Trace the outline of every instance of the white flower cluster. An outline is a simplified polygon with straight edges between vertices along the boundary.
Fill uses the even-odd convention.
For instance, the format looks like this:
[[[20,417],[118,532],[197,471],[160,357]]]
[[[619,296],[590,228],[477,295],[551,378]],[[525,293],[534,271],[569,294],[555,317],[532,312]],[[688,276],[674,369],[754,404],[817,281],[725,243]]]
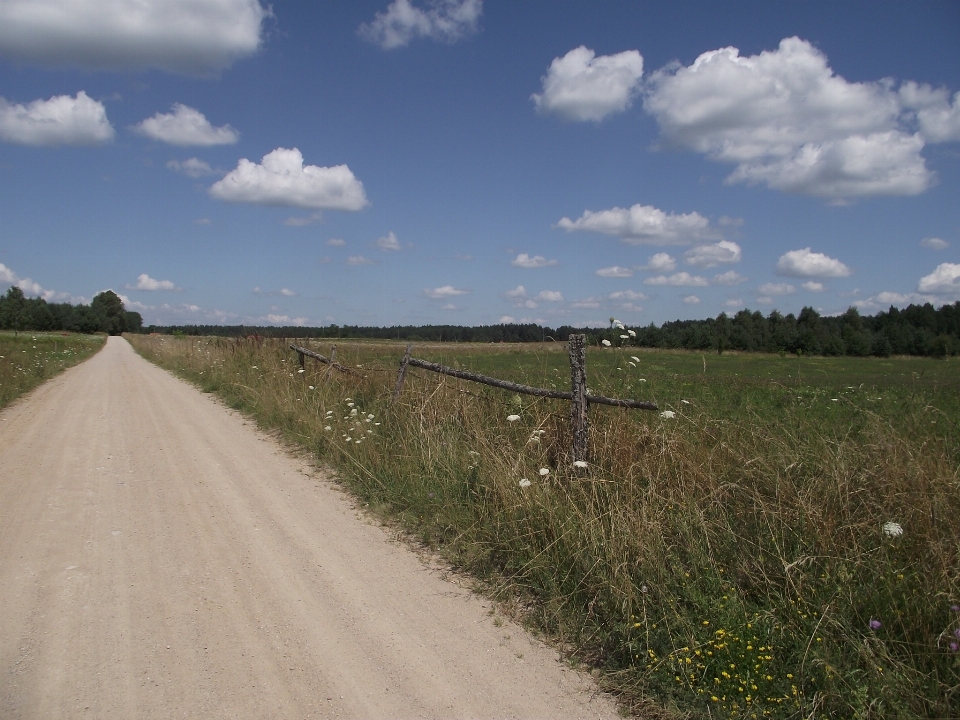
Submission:
[[[375,434],[373,427],[379,426],[381,422],[374,422],[375,414],[362,412],[351,398],[346,398],[344,402],[348,409],[347,414],[341,417],[345,427],[341,432],[343,441],[348,444],[360,444]],[[327,410],[324,418],[328,424],[323,428],[327,432],[333,432],[333,425],[336,421],[334,410]]]

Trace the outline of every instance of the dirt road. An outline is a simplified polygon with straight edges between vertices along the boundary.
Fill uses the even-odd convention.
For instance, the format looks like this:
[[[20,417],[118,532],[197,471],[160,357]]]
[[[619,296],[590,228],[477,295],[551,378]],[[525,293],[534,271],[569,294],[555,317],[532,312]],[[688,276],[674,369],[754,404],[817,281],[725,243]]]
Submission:
[[[138,357],[124,339],[112,337],[99,355],[58,377],[0,415],[0,717],[5,718],[560,718],[617,717],[614,705],[579,674],[561,666],[556,655],[511,624],[495,622],[488,605],[426,567],[406,548],[390,540],[386,531],[362,518],[340,491],[232,411]]]

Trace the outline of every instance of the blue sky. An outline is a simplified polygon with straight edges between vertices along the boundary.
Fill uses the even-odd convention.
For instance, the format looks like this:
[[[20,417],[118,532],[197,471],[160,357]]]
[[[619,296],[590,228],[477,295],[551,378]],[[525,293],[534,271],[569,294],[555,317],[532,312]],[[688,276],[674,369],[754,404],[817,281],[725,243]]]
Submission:
[[[604,326],[612,316],[631,326],[749,310],[797,312],[806,304],[833,315],[854,304],[865,313],[916,302],[948,303],[960,299],[960,9],[956,2],[497,2],[477,0],[381,0],[345,3],[227,0],[3,0],[0,17],[0,291],[12,284],[53,301],[85,301],[109,287],[150,323],[359,325],[538,323]]]

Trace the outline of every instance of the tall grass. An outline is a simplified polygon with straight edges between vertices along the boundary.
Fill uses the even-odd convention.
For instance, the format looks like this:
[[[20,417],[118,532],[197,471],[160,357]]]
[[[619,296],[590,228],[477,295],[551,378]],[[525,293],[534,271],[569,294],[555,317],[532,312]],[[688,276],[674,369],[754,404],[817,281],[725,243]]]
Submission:
[[[98,351],[104,345],[104,335],[82,335],[71,333],[22,332],[18,334],[0,330],[0,409],[12,401],[63,370],[82,361]]]
[[[131,337],[140,353],[196,382],[336,467],[342,480],[377,513],[392,518],[462,568],[487,581],[489,591],[576,658],[601,669],[601,680],[630,709],[664,717],[888,718],[957,717],[960,704],[960,373],[955,362],[924,359],[840,359],[590,350],[587,369],[592,392],[654,400],[676,417],[605,407],[591,407],[591,465],[585,476],[570,469],[568,406],[559,400],[535,400],[425,373],[411,372],[399,403],[390,400],[401,345],[356,343],[340,346],[338,359],[364,375],[333,374],[309,360],[304,373],[283,342]],[[414,355],[535,385],[566,387],[568,373],[563,345],[534,347],[421,345]]]

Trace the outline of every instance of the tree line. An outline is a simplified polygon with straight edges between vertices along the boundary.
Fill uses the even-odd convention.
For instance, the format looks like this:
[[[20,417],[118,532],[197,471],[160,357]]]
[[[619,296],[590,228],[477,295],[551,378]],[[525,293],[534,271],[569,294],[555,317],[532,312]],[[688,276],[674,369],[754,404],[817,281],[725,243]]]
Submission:
[[[840,316],[822,316],[814,308],[806,307],[797,315],[784,315],[775,310],[765,316],[759,311],[742,310],[731,316],[725,313],[703,320],[683,320],[626,328],[612,317],[608,328],[549,327],[533,324],[514,323],[471,327],[446,325],[372,327],[334,324],[327,327],[214,325],[149,326],[143,331],[169,334],[334,339],[391,339],[415,342],[475,342],[500,343],[563,341],[572,333],[586,333],[589,343],[600,344],[605,340],[612,345],[722,352],[729,350],[835,356],[841,355],[886,357],[891,355],[950,356],[960,354],[960,301],[935,309],[932,304],[911,305],[902,310],[892,307],[873,316],[863,316],[853,306]]]
[[[64,303],[49,303],[42,298],[27,298],[19,287],[11,286],[0,299],[0,329],[19,331],[67,331],[83,333],[93,333],[102,332],[116,335],[126,332],[141,332],[143,319],[139,313],[126,310],[119,296],[111,291],[104,291],[95,296],[89,305]]]
[[[934,308],[932,304],[911,305],[902,310],[892,307],[873,316],[861,315],[855,307],[838,316],[822,316],[812,307],[805,307],[798,315],[742,310],[729,317],[726,313],[703,320],[683,320],[626,328],[612,317],[607,328],[549,327],[536,324],[512,323],[469,327],[450,325],[399,326],[381,327],[332,324],[326,327],[217,325],[143,326],[140,314],[126,310],[119,296],[110,290],[97,294],[89,304],[49,303],[41,298],[26,298],[19,287],[13,286],[0,299],[0,329],[92,333],[153,332],[190,335],[285,337],[327,339],[393,339],[414,342],[468,342],[505,343],[563,341],[572,333],[585,333],[590,343],[599,344],[606,340],[610,345],[706,351],[731,350],[837,356],[841,355],[866,356],[914,355],[943,357],[960,354],[960,301]]]

